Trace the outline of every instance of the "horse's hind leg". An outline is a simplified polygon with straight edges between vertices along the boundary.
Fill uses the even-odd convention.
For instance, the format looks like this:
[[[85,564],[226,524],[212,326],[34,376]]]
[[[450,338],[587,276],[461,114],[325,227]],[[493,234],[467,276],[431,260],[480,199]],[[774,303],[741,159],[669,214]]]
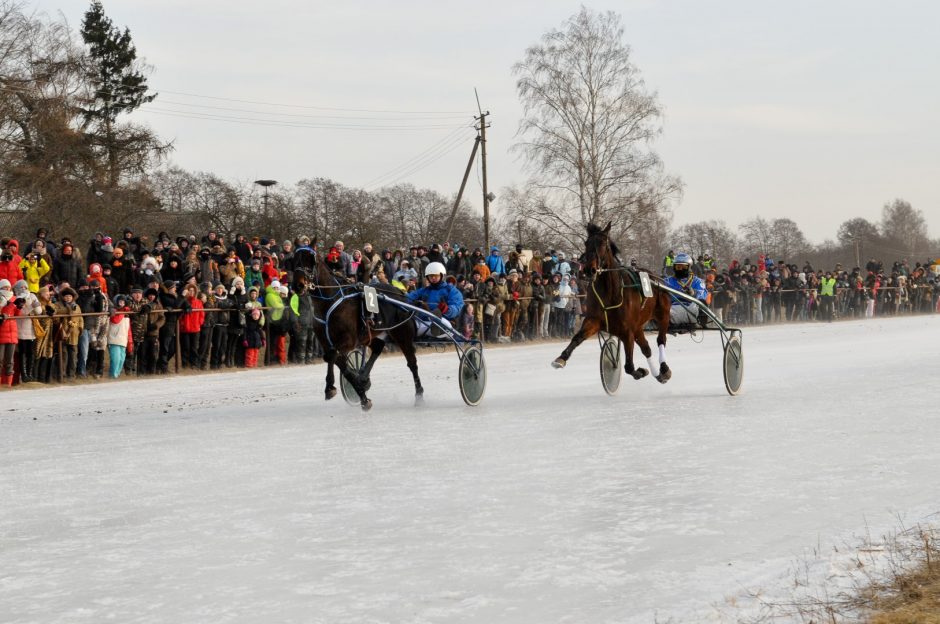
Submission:
[[[671,377],[671,370],[666,361],[665,351],[667,339],[667,334],[669,325],[671,304],[667,295],[664,300],[657,308],[657,322],[658,330],[657,341],[659,356],[659,373],[655,378],[658,382],[665,384]]]
[[[335,349],[324,350],[323,357],[327,364],[327,368],[325,394],[325,400],[329,400],[335,397],[337,390],[335,385],[334,368],[337,352]]]
[[[586,339],[596,334],[600,329],[600,325],[599,320],[592,318],[586,318],[583,323],[581,329],[574,335],[569,344],[563,351],[560,356],[552,362],[552,366],[559,369],[565,366],[573,351]]]
[[[636,340],[636,335],[632,331],[623,336],[619,336],[624,347],[625,353],[625,372],[637,380],[641,379],[649,374],[646,368],[634,368],[633,355],[634,343]]]
[[[646,334],[641,330],[636,333],[636,343],[640,346],[640,351],[646,359],[646,361],[650,366],[650,373],[658,379],[659,377],[659,373],[660,365],[653,361],[653,351],[650,347],[650,343],[646,338]]]
[[[423,403],[423,392],[424,392],[418,372],[418,367],[415,348],[414,344],[408,341],[402,341],[398,345],[406,359],[407,365],[413,376],[415,387],[415,406],[419,405]]]

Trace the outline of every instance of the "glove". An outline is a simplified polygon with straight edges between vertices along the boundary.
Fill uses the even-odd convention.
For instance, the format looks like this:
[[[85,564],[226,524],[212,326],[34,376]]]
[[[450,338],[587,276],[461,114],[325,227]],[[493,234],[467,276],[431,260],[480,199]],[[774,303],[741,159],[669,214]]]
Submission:
[[[22,298],[19,298],[14,301],[15,308],[22,309],[25,304],[26,299]]]
[[[518,301],[520,298],[520,293],[517,291],[512,293],[512,297],[514,301]]]
[[[53,306],[49,305],[45,305],[45,312],[46,312],[48,316],[52,316],[55,314],[55,310]]]
[[[441,312],[442,314],[446,314],[448,310],[448,306],[446,302],[447,301],[442,300],[438,303],[437,307]]]
[[[242,344],[246,349],[248,346],[248,341],[249,340],[245,339]]]

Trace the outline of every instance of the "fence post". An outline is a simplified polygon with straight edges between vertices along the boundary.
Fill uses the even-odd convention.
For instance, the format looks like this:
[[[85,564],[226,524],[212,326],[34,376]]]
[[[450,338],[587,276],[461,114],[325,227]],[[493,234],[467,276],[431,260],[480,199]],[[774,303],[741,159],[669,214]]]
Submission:
[[[175,345],[176,345],[174,361],[175,365],[175,372],[178,374],[181,368],[181,354],[180,350],[181,346],[180,335],[179,331],[180,327],[180,317],[178,312],[175,319],[176,330],[175,335]]]

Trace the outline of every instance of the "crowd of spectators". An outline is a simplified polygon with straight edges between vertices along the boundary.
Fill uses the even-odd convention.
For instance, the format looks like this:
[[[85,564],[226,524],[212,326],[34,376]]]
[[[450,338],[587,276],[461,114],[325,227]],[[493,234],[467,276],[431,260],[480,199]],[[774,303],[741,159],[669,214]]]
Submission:
[[[230,242],[217,232],[172,238],[164,231],[151,240],[126,228],[117,241],[100,232],[82,249],[67,236],[54,243],[42,227],[25,246],[13,238],[0,239],[0,386],[94,378],[128,375],[155,375],[191,370],[311,363],[323,355],[314,335],[314,302],[298,260],[311,250],[309,236],[281,241],[238,234]],[[518,245],[504,256],[500,247],[470,249],[447,243],[379,251],[367,243],[351,252],[339,240],[328,250],[338,258],[344,280],[389,283],[405,291],[423,286],[425,268],[433,261],[445,264],[448,280],[463,292],[465,303],[456,327],[465,337],[491,342],[515,342],[571,336],[580,321],[584,285],[578,278],[578,263],[560,251],[529,251]],[[938,312],[940,281],[932,261],[910,265],[901,259],[889,269],[873,259],[864,268],[819,270],[761,256],[756,263],[734,261],[724,267],[704,253],[692,269],[707,282],[709,305],[726,321],[738,325]],[[671,251],[661,269],[670,273]]]

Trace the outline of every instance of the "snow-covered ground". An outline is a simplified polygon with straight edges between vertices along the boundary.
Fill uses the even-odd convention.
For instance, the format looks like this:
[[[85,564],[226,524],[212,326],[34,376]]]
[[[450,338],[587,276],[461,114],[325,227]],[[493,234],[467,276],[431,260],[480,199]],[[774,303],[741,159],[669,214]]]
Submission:
[[[399,356],[384,357],[374,370],[371,413],[322,398],[323,366],[167,378],[2,393],[0,406],[0,622],[38,622],[324,622],[674,622],[735,621],[762,613],[762,602],[788,597],[798,567],[812,583],[839,583],[847,543],[919,520],[940,509],[940,412],[937,392],[940,316],[748,329],[744,333],[745,371],[743,395],[730,398],[723,389],[719,335],[710,333],[700,345],[686,337],[670,339],[671,383],[624,379],[618,397],[607,397],[599,384],[597,342],[584,343],[563,371],[549,367],[561,343],[487,350],[489,384],[481,407],[467,408],[459,398],[453,351],[419,357],[427,401],[414,409],[410,374]]]

